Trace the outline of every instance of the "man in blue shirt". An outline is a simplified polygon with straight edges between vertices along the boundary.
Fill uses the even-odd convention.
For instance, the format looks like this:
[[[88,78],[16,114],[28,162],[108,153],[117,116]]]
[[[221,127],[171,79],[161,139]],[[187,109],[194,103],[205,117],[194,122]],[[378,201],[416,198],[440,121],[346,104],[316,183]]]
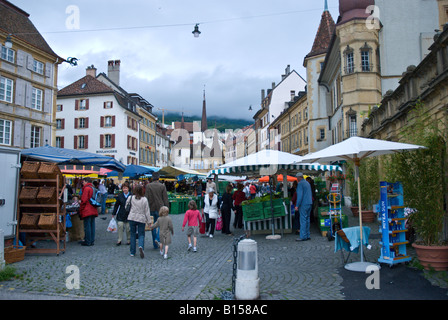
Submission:
[[[295,206],[296,213],[298,211],[300,218],[300,237],[296,241],[305,241],[310,240],[310,215],[312,207],[312,192],[310,184],[303,178],[303,173],[298,173],[296,176],[298,180],[298,183],[296,191],[297,193],[297,200]]]

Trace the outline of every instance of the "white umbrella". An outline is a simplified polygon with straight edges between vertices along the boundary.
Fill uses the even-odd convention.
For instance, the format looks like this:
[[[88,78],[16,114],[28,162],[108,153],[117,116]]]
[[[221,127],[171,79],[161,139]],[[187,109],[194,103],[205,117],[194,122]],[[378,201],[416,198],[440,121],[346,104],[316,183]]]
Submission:
[[[373,263],[364,262],[363,255],[363,243],[362,220],[361,197],[359,171],[359,167],[362,160],[368,157],[389,154],[399,152],[406,150],[420,149],[425,147],[416,145],[373,139],[357,137],[352,137],[344,141],[326,148],[317,152],[306,155],[302,158],[302,162],[308,162],[323,161],[327,162],[344,160],[353,162],[355,165],[358,188],[359,214],[361,253],[360,252],[361,261],[348,264],[345,267],[347,270],[365,272],[367,267]]]

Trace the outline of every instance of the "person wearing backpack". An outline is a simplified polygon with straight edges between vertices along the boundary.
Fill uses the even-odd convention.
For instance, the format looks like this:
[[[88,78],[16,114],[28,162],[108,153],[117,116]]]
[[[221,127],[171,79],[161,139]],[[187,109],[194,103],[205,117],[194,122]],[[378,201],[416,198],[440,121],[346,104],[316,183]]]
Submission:
[[[94,189],[92,183],[91,177],[85,177],[82,181],[82,191],[80,208],[79,212],[80,216],[84,223],[85,240],[81,244],[84,246],[90,246],[94,245],[95,235],[95,219],[98,215],[98,209],[91,204],[90,200],[94,194]]]

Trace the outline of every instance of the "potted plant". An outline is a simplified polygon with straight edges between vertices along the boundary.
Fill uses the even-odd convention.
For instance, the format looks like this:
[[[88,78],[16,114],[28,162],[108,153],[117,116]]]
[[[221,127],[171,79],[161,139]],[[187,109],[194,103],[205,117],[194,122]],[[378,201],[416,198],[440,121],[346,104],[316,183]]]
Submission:
[[[410,127],[404,128],[404,136],[408,137],[407,142],[426,146],[427,149],[394,154],[386,163],[386,168],[388,179],[395,179],[389,181],[401,181],[403,185],[405,205],[416,210],[409,217],[409,222],[415,230],[417,238],[412,245],[415,249],[418,260],[427,269],[448,270],[448,248],[446,235],[443,231],[444,219],[446,219],[446,213],[444,209],[445,195],[447,186],[446,175],[447,166],[446,151],[447,135],[438,130],[437,125],[424,120],[425,115],[421,107],[417,107]]]

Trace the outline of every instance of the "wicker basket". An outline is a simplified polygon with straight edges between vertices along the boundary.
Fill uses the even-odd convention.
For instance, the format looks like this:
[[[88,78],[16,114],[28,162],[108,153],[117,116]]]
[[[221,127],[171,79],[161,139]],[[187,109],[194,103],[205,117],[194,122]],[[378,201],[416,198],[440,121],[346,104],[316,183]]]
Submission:
[[[24,246],[11,246],[9,247],[5,247],[4,250],[4,255],[5,263],[8,264],[24,260],[26,247]]]
[[[41,162],[38,172],[38,174],[39,178],[44,179],[55,179],[57,175],[63,176],[57,164],[53,163]]]
[[[23,214],[20,224],[20,227],[23,229],[37,229],[37,224],[39,219],[39,215],[33,214]]]
[[[29,187],[26,186],[22,187],[19,197],[19,199],[20,203],[25,204],[33,204],[37,203],[37,196],[39,191],[39,187]]]
[[[57,196],[56,189],[55,187],[40,187],[39,190],[37,197],[38,202],[41,204],[55,204]]]
[[[56,213],[42,213],[40,216],[39,220],[38,225],[39,228],[45,230],[55,230],[57,227],[57,217]]]
[[[21,172],[22,178],[27,179],[37,179],[39,178],[38,171],[40,167],[41,162],[25,161],[24,161],[22,165]]]

